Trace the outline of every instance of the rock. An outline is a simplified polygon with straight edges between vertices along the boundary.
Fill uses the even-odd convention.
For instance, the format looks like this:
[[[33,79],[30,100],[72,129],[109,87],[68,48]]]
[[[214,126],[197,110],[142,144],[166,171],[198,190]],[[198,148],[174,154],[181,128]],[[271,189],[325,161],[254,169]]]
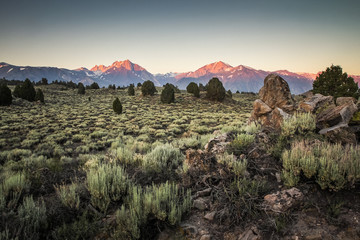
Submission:
[[[244,232],[239,236],[238,240],[259,240],[261,239],[261,235],[260,235],[259,231],[256,226],[254,226]]]
[[[214,165],[216,164],[216,160],[214,156],[213,155],[208,153],[201,150],[188,149],[186,152],[186,157],[185,162],[189,167],[202,170],[207,171]]]
[[[357,109],[356,105],[353,103],[347,103],[347,104],[339,106],[333,108],[329,108],[318,115],[316,119],[316,124],[317,128],[322,129],[331,127],[340,124],[348,124],[352,118]]]
[[[300,203],[303,199],[304,196],[302,192],[298,189],[293,187],[293,188],[266,195],[264,198],[263,206],[265,210],[267,210],[271,211],[275,213],[284,213],[284,212]]]
[[[291,115],[287,113],[280,108],[279,109],[278,107],[274,109],[271,114],[271,122],[274,127],[279,129],[281,127],[281,123],[285,120],[291,117]]]
[[[288,84],[284,79],[279,76],[275,74],[269,74],[264,80],[264,86],[260,89],[259,93],[260,99],[272,109],[276,107],[281,108],[284,106],[288,105],[290,106],[294,105],[294,101],[291,94]]]
[[[335,106],[334,104],[334,100],[332,96],[324,96],[320,94],[315,94],[315,95],[311,97],[306,99],[302,102],[299,104],[299,108],[307,112],[315,113],[315,112],[324,108]]]
[[[198,234],[198,228],[196,226],[189,224],[180,224],[181,229],[186,235],[194,237]]]
[[[231,139],[231,137],[229,133],[225,133],[212,139],[205,145],[205,151],[211,153],[215,154],[224,153],[228,144],[230,143]]]
[[[216,211],[213,211],[208,213],[203,217],[206,219],[210,221],[213,221],[215,217],[216,213]]]
[[[207,188],[207,189],[200,191],[198,191],[195,195],[196,198],[200,197],[209,196],[212,190],[212,188]]]
[[[283,120],[287,118],[294,112],[295,108],[294,101],[291,95],[289,87],[286,81],[279,76],[274,74],[270,74],[265,78],[264,82],[264,86],[261,88],[259,93],[260,99],[255,100],[253,106],[253,111],[251,112],[251,116],[250,121],[258,122],[264,127],[271,126],[278,130]]]
[[[207,208],[208,210],[208,205],[204,199],[202,198],[200,198],[193,201],[193,207],[198,209],[202,211],[206,210]]]
[[[200,239],[201,240],[210,240],[211,239],[211,235],[207,234],[206,235],[202,235]]]
[[[336,100],[336,105],[339,106],[344,105],[349,103],[353,103],[356,104],[356,99],[352,97],[338,97]]]
[[[253,106],[253,111],[254,117],[258,118],[262,116],[266,115],[272,111],[274,109],[270,108],[266,103],[265,104],[262,100],[258,99],[254,101]]]
[[[355,133],[349,128],[347,124],[340,124],[329,128],[323,129],[318,133],[325,135],[329,141],[334,143],[349,144],[356,145],[357,141],[357,138]]]

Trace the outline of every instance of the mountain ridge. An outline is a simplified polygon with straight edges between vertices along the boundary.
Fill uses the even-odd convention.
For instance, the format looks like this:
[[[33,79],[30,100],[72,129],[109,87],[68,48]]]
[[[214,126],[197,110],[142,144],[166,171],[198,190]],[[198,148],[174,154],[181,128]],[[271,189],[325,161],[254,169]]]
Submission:
[[[110,84],[115,84],[119,86],[126,86],[132,83],[136,84],[149,80],[153,81],[155,85],[160,86],[169,83],[176,85],[181,89],[185,89],[187,85],[191,82],[201,83],[205,85],[211,78],[218,77],[223,83],[225,88],[235,91],[258,92],[262,86],[264,78],[271,73],[277,74],[284,78],[288,83],[292,93],[297,94],[308,91],[312,88],[312,83],[320,72],[316,73],[296,72],[291,72],[287,70],[268,71],[255,69],[251,67],[243,65],[239,65],[234,67],[222,61],[207,64],[193,71],[178,73],[152,74],[143,67],[127,59],[123,61],[114,61],[110,66],[100,65],[96,65],[90,69],[83,67],[71,70],[65,68],[20,66],[12,65],[4,62],[0,62],[0,78],[20,80],[28,78],[36,82],[45,77],[51,82],[56,80],[65,81],[81,82],[85,84],[89,84],[96,82],[102,86],[106,86]],[[358,84],[360,81],[360,76],[354,75],[350,75]]]

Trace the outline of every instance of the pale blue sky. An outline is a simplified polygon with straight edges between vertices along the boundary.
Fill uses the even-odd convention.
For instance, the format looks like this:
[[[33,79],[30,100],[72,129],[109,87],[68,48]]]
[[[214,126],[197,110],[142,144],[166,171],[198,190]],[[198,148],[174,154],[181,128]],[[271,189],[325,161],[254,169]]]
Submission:
[[[360,1],[304,0],[300,1],[286,0],[272,1],[268,0],[248,1],[215,1],[211,0],[155,1],[134,0],[130,1],[89,1],[7,0],[1,2],[0,15],[0,60],[16,65],[53,66],[73,69],[84,66],[89,68],[97,64],[110,65],[113,61],[129,59],[153,73],[178,72],[192,71],[206,64],[221,60],[234,66],[242,64],[259,69],[270,70],[286,69],[297,72],[319,72],[332,64],[341,65],[348,74],[360,74]]]

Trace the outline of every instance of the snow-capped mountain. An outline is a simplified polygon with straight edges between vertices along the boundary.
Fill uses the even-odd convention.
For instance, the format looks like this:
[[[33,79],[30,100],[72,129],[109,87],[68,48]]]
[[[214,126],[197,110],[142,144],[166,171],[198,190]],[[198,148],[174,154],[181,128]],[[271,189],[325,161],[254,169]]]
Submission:
[[[133,63],[129,60],[123,61],[115,61],[111,66],[97,65],[90,69],[84,68],[79,68],[74,70],[52,67],[42,67],[16,66],[5,63],[0,63],[0,78],[5,78],[11,80],[23,80],[27,78],[36,82],[45,77],[50,82],[57,80],[62,81],[72,81],[76,83],[81,82],[88,85],[95,81],[101,86],[107,86],[112,83],[118,86],[127,86],[132,83],[136,84],[149,80],[153,81],[155,85],[160,86],[169,83],[176,85],[181,89],[186,89],[186,86],[191,82],[201,83],[205,86],[211,78],[216,77],[223,82],[226,89],[231,89],[234,93],[235,91],[258,92],[263,85],[264,78],[270,73],[276,73],[285,79],[289,84],[292,93],[297,94],[305,92],[312,89],[312,84],[318,74],[308,73],[295,73],[285,70],[281,70],[273,72],[255,69],[247,66],[241,65],[234,67],[221,61],[206,65],[194,71],[183,73],[152,74],[138,64]],[[360,81],[360,76],[351,75],[358,84]]]
[[[234,91],[258,92],[263,85],[264,79],[271,71],[257,70],[247,66],[241,65],[234,67],[221,61],[217,62],[206,65],[193,72],[182,73],[176,76],[175,75],[176,83],[180,88],[184,88],[191,82],[201,83],[205,85],[211,77],[216,77],[223,82],[225,88]],[[286,70],[281,70],[273,72],[284,78],[289,84],[291,91],[296,94],[310,90],[312,87],[312,80],[308,78],[295,73],[290,72]]]

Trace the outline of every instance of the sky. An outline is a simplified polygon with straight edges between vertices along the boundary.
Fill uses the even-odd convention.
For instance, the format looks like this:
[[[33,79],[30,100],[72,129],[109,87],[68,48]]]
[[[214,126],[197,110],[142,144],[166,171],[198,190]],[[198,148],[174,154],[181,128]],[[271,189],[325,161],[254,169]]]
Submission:
[[[175,1],[141,0],[114,1],[106,0],[101,1],[51,0],[1,0],[0,15],[0,62],[23,66],[50,66],[74,69],[80,67],[90,68],[99,64],[110,65],[115,61],[128,59],[147,69],[150,73],[182,72],[193,71],[202,66],[217,61],[223,61],[233,66],[244,65],[259,69],[270,71],[285,69],[295,72],[307,72],[316,73],[324,70],[332,64],[342,66],[343,70],[350,74],[360,75],[360,0],[279,0],[275,1],[267,0],[179,0]]]

